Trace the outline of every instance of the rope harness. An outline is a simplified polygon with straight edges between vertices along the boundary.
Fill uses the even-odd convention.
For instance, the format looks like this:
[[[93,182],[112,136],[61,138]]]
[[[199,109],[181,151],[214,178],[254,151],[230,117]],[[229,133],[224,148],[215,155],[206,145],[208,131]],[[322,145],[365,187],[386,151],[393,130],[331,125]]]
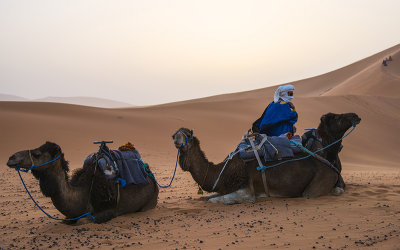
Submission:
[[[186,144],[182,144],[178,149],[176,160],[176,162],[173,175],[169,184],[164,186],[159,184],[154,175],[150,170],[149,168],[149,170],[151,173],[154,180],[160,188],[166,188],[170,187],[175,177],[176,172],[177,168],[178,160],[179,162],[180,149],[184,147],[186,147],[186,148],[188,152],[189,148],[188,142],[193,139],[193,136],[189,138],[186,138],[185,143]]]

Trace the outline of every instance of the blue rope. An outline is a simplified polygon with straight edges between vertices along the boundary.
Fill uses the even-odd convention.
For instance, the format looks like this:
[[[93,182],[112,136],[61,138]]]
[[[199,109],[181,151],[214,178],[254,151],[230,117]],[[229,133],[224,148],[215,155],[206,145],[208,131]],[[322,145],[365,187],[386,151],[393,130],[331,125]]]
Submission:
[[[157,184],[160,188],[166,188],[170,187],[175,177],[176,172],[179,159],[180,151],[179,149],[186,146],[187,150],[189,150],[188,142],[193,139],[193,136],[189,138],[186,138],[186,140],[185,144],[182,144],[178,150],[177,156],[176,158],[176,162],[173,175],[169,184],[165,186],[159,184],[156,179],[154,175],[151,171],[149,168],[149,170],[153,177],[153,178]]]
[[[24,171],[17,169],[18,174],[25,189],[29,196],[37,207],[46,215],[50,218],[55,220],[64,221],[70,221],[77,220],[84,217],[91,217],[95,223],[95,220],[93,216],[92,216],[90,212],[87,213],[75,218],[62,219],[53,217],[42,209],[32,196],[26,186],[22,177],[19,171],[26,172],[28,171]],[[45,164],[49,163],[54,161],[55,160],[48,162]],[[40,165],[38,165],[34,167],[42,166]],[[42,164],[43,165],[46,165],[44,164]]]
[[[154,175],[151,171],[152,170],[149,170],[153,176],[153,178],[157,184],[160,188],[166,188],[170,187],[175,177],[177,166],[179,154],[179,150],[178,150],[176,163],[173,175],[169,184],[165,186],[159,184]]]
[[[230,160],[238,153],[244,149],[239,149],[239,147],[240,143],[239,143],[234,152],[228,155],[229,156],[225,159],[225,163],[215,182],[213,186],[212,191],[216,188],[216,186],[218,183],[223,172],[229,161]]]
[[[149,170],[152,174],[155,181],[160,188],[166,188],[170,187],[175,177],[176,172],[179,159],[180,151],[179,149],[186,146],[187,150],[189,150],[188,142],[193,139],[193,136],[189,138],[186,138],[186,140],[185,144],[182,144],[178,150],[177,156],[176,158],[176,162],[173,175],[169,184],[165,186],[159,184],[156,179],[153,173]]]
[[[310,154],[304,157],[293,159],[287,160],[273,165],[267,166],[261,166],[257,167],[257,170],[261,171],[263,174],[266,169],[281,165],[285,163],[302,160],[307,158],[311,156]],[[314,154],[323,150],[330,147],[331,146],[339,142],[349,135],[356,127],[356,125],[353,125],[353,127],[351,131],[350,131],[344,136],[338,140],[320,149],[313,152]]]

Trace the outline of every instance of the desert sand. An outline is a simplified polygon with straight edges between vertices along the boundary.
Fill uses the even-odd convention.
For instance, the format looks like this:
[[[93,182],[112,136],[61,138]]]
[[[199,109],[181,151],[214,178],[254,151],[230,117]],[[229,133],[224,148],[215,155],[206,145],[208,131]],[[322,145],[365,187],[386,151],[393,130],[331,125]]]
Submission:
[[[200,139],[202,148],[210,161],[220,162],[233,150],[253,121],[258,118],[272,98],[276,87],[267,88],[160,105],[119,109],[106,109],[67,104],[31,102],[0,102],[0,174],[0,223],[1,233],[0,249],[49,248],[63,249],[89,248],[202,249],[279,249],[283,248],[294,249],[357,249],[367,247],[374,249],[400,249],[400,165],[399,161],[400,97],[400,44],[350,65],[320,76],[293,82],[296,88],[294,103],[299,113],[298,133],[302,134],[305,128],[317,127],[321,115],[329,112],[338,113],[355,112],[363,119],[350,136],[344,140],[340,155],[343,167],[342,175],[347,185],[345,193],[339,196],[330,195],[312,199],[298,198],[262,198],[253,203],[231,205],[213,204],[203,201],[197,193],[197,186],[188,172],[184,172],[178,167],[176,177],[170,188],[160,190],[157,208],[148,211],[121,216],[103,224],[94,224],[90,219],[82,219],[75,225],[71,226],[48,218],[36,207],[25,192],[16,172],[6,166],[7,158],[17,151],[39,147],[48,140],[60,145],[72,169],[80,168],[89,153],[98,151],[92,140],[115,140],[112,149],[131,141],[139,150],[144,161],[148,162],[158,181],[162,184],[168,184],[173,173],[177,151],[170,136],[181,127],[193,129],[196,136]],[[54,207],[50,200],[40,193],[38,182],[31,174],[22,174],[32,194],[48,213],[59,218],[64,218]],[[385,68],[382,64],[382,59],[390,56],[394,59]]]

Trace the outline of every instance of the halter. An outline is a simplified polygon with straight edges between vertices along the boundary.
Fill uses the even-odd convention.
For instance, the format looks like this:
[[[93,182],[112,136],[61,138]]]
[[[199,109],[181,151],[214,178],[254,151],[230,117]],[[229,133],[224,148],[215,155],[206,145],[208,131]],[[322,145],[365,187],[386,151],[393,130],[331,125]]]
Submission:
[[[29,155],[31,160],[31,167],[30,167],[26,169],[22,169],[20,168],[20,164],[18,164],[16,170],[19,171],[24,172],[26,173],[35,168],[46,165],[55,161],[59,158],[60,158],[62,154],[59,155],[55,158],[49,161],[39,165],[34,165],[34,163],[31,153],[30,149],[29,151]]]
[[[188,142],[193,139],[193,138],[192,134],[190,138],[188,135],[186,135],[181,129],[177,131],[174,135],[174,136],[179,133],[183,135],[185,138],[185,144],[181,144],[181,147],[180,145],[179,149],[184,147],[186,146],[188,152],[189,147]]]

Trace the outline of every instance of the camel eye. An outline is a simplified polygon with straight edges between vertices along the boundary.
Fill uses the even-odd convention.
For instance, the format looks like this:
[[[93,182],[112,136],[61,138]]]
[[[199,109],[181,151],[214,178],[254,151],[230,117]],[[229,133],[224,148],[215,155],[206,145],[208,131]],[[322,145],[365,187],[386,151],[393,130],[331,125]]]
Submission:
[[[31,152],[32,156],[34,156],[36,158],[40,157],[41,153],[36,151],[32,151],[34,152]]]

